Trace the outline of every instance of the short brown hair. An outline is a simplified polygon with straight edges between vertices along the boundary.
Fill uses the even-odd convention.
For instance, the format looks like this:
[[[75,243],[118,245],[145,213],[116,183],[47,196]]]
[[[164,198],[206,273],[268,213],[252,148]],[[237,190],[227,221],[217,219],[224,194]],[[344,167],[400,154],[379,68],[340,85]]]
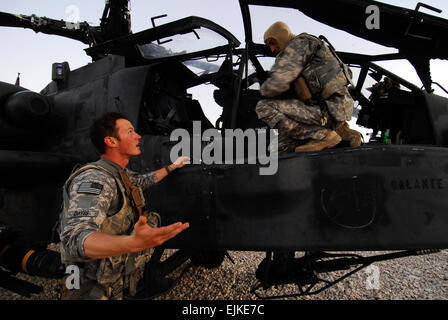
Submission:
[[[100,153],[101,155],[105,153],[105,148],[106,146],[104,142],[104,138],[109,136],[110,137],[114,137],[118,139],[118,133],[115,126],[116,120],[121,119],[128,119],[123,114],[114,112],[109,112],[104,114],[95,120],[90,128],[90,138],[93,144]]]

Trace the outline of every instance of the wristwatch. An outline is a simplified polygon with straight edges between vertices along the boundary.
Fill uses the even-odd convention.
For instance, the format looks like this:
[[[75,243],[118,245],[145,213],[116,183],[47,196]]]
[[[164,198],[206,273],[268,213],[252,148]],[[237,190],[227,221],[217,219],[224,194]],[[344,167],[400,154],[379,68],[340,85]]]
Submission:
[[[174,170],[172,169],[171,169],[169,165],[165,167],[164,167],[167,172],[167,174],[169,174]]]

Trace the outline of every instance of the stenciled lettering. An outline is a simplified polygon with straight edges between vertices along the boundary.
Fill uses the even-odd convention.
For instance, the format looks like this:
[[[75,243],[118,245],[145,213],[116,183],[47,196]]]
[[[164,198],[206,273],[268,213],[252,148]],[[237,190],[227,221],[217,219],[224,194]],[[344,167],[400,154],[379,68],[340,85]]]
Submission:
[[[408,178],[402,179],[391,180],[390,185],[392,190],[400,191],[403,190],[415,190],[419,191],[419,190],[423,191],[428,190],[441,190],[445,189],[445,184],[443,178]]]

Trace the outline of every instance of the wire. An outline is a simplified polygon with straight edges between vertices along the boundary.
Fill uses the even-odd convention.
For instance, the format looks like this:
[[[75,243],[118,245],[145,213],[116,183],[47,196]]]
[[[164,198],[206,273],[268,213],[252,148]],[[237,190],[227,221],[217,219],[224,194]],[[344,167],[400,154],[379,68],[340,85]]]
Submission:
[[[448,94],[448,91],[442,86],[438,83],[437,82],[433,82],[431,83],[435,84],[441,88],[444,92]]]

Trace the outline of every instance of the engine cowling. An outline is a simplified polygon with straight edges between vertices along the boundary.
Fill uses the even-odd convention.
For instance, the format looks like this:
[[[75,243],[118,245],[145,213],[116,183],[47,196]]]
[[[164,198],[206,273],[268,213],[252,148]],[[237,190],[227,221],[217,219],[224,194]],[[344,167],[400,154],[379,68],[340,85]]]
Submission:
[[[15,150],[34,150],[33,148],[41,143],[38,141],[43,141],[54,132],[54,128],[60,125],[53,116],[54,110],[51,98],[15,85],[0,82],[0,149]]]

